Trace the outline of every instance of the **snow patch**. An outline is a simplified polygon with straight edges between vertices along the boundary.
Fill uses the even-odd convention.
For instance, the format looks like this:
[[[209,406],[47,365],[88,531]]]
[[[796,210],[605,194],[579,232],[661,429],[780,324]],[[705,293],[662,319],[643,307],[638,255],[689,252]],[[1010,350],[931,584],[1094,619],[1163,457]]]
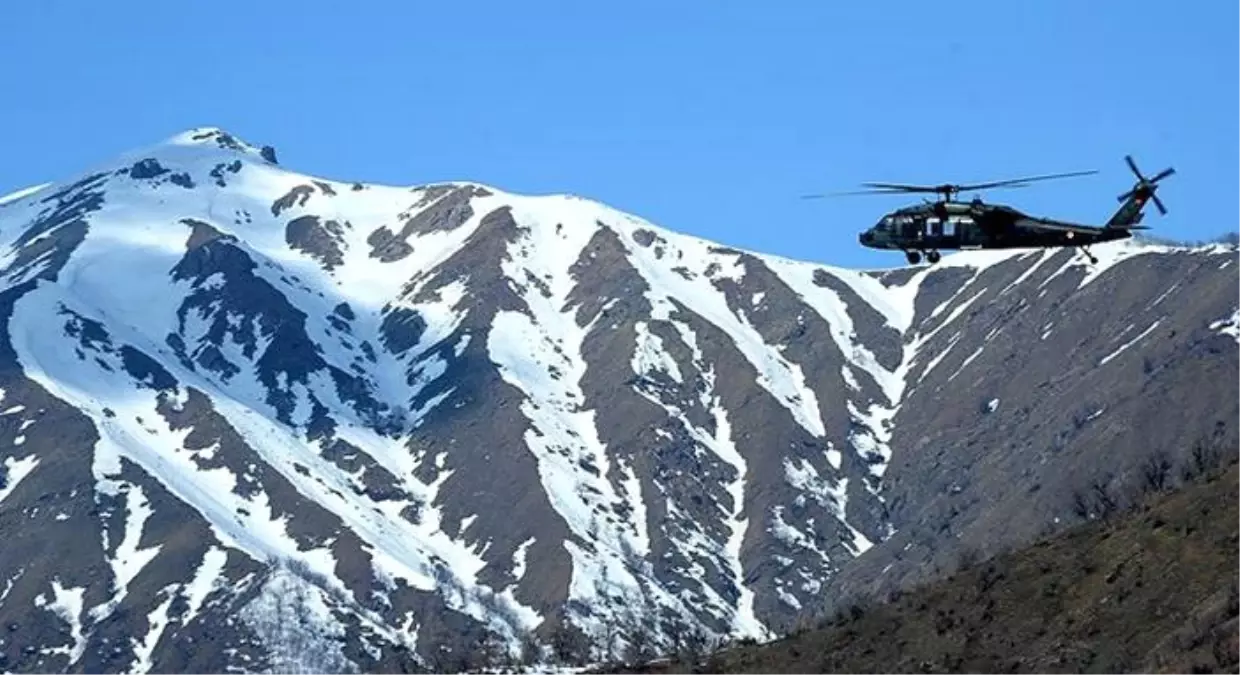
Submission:
[[[684,383],[680,370],[675,361],[665,349],[662,340],[656,335],[650,332],[647,323],[639,321],[635,323],[635,329],[637,336],[637,347],[633,356],[632,367],[635,374],[642,375],[651,372],[662,372],[666,374],[679,384]]]
[[[1097,365],[1101,367],[1121,354],[1131,346],[1145,337],[1156,328],[1161,323],[1162,319],[1159,319],[1154,322],[1140,334],[1122,345],[1117,349],[1100,360]]]
[[[112,483],[107,492],[121,495],[127,515],[124,526],[123,536],[114,553],[108,556],[116,586],[115,595],[105,604],[92,609],[92,619],[97,621],[110,614],[126,597],[129,585],[138,575],[158,554],[162,547],[139,548],[146,521],[153,513],[150,503],[140,487],[134,484],[121,484],[104,477],[99,483]],[[105,538],[111,533],[105,533]]]
[[[1240,343],[1240,307],[1231,314],[1231,315],[1210,323],[1208,328],[1222,334],[1231,336]]]
[[[43,190],[53,184],[49,182],[21,189],[15,191],[0,197],[0,206],[15,202],[29,196],[31,196]]]
[[[85,587],[63,587],[59,579],[53,579],[51,583],[54,596],[52,602],[48,602],[42,593],[34,599],[36,607],[45,608],[67,623],[72,641],[72,646],[49,649],[44,653],[63,654],[68,655],[70,668],[80,660],[84,653],[87,642],[81,620],[84,604]]]
[[[3,463],[4,469],[3,475],[6,476],[4,485],[0,487],[0,503],[3,503],[8,496],[13,493],[19,483],[31,473],[38,465],[40,460],[34,454],[18,459],[11,457],[6,458]]]

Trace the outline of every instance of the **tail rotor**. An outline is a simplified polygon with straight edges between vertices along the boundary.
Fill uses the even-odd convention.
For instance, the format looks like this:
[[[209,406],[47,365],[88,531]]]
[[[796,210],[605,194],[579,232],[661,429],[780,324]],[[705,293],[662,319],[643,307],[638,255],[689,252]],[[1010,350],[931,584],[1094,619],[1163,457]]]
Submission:
[[[1137,167],[1131,156],[1125,155],[1125,161],[1138,180],[1132,189],[1118,196],[1120,203],[1136,195],[1139,201],[1144,201],[1145,197],[1152,200],[1162,215],[1166,214],[1167,210],[1162,202],[1156,194],[1157,185],[1159,181],[1175,173],[1175,169],[1170,167],[1147,179]]]

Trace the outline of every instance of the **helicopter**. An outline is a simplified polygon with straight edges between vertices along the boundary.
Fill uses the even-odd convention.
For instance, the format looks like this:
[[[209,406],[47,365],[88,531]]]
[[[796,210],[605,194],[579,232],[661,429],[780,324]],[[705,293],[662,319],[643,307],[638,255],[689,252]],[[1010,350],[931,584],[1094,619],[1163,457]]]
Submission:
[[[843,195],[925,193],[940,194],[941,199],[894,210],[882,216],[875,225],[859,234],[859,243],[868,248],[884,250],[902,250],[911,265],[919,264],[924,253],[927,263],[936,264],[941,258],[940,250],[1078,247],[1094,265],[1098,260],[1088,249],[1089,245],[1129,238],[1134,230],[1150,229],[1141,225],[1145,205],[1151,200],[1164,216],[1168,211],[1156,194],[1158,182],[1176,172],[1170,167],[1149,178],[1141,173],[1131,156],[1125,156],[1126,164],[1138,179],[1133,187],[1118,197],[1121,205],[1102,227],[1026,214],[1008,205],[984,202],[978,195],[968,202],[954,201],[953,197],[961,192],[985,189],[1023,187],[1038,181],[1094,174],[1098,171],[1083,171],[1035,176],[967,185],[945,184],[934,186],[881,183],[863,183],[869,190],[803,196],[808,199]]]

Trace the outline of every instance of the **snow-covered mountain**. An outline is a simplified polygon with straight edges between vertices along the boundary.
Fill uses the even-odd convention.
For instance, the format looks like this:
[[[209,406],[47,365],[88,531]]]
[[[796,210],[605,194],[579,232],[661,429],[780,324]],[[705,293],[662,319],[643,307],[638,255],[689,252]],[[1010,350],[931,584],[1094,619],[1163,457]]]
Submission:
[[[767,637],[822,603],[848,569],[861,586],[967,544],[1025,539],[1069,514],[1067,479],[1135,466],[1139,449],[1200,433],[1236,438],[1237,250],[1233,245],[1183,249],[1127,243],[1098,248],[1099,266],[1068,250],[959,253],[932,267],[865,273],[737,250],[680,234],[577,196],[520,196],[476,183],[391,188],[310,177],[283,169],[273,155],[218,129],[194,129],[66,182],[41,186],[0,200],[0,655],[0,668],[21,671],[334,670],[456,669],[482,651],[517,651],[533,636],[553,654],[665,646],[686,635]]]

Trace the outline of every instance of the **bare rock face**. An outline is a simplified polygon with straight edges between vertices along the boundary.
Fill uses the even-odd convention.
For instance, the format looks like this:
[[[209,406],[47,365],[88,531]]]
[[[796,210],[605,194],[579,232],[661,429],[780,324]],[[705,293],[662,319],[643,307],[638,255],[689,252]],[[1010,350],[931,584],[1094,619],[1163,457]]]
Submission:
[[[1089,485],[1119,487],[1159,450],[1178,463],[1200,443],[1231,449],[1237,445],[1237,250],[1234,244],[1184,249],[1127,242],[1100,248],[1096,267],[1066,250],[959,254],[933,267],[863,272],[741,252],[657,227],[599,204],[570,197],[518,197],[478,185],[447,184],[408,189],[327,181],[290,173],[265,152],[221,130],[193,130],[104,172],[27,195],[0,208],[0,234],[11,253],[0,262],[0,566],[0,667],[14,671],[251,670],[459,670],[509,659],[584,661],[628,649],[662,649],[684,635],[768,637],[846,597],[910,585],[969,550],[1009,548],[1082,517],[1075,498]]]
[[[834,596],[885,591],[921,580],[935,569],[950,569],[962,550],[987,553],[1014,548],[1061,525],[1079,520],[1072,501],[1096,484],[1123,500],[1150,459],[1161,455],[1173,467],[1185,466],[1196,445],[1225,449],[1237,447],[1237,388],[1232,367],[1237,338],[1227,332],[1227,306],[1236,302],[1235,248],[1214,248],[1150,252],[1127,259],[1099,275],[1082,266],[1058,273],[1069,254],[1037,254],[977,273],[968,289],[942,308],[941,314],[958,314],[956,321],[929,335],[921,349],[926,355],[912,369],[902,408],[895,417],[891,445],[898,448],[884,483],[895,533],[881,549],[856,561],[836,582]]]

